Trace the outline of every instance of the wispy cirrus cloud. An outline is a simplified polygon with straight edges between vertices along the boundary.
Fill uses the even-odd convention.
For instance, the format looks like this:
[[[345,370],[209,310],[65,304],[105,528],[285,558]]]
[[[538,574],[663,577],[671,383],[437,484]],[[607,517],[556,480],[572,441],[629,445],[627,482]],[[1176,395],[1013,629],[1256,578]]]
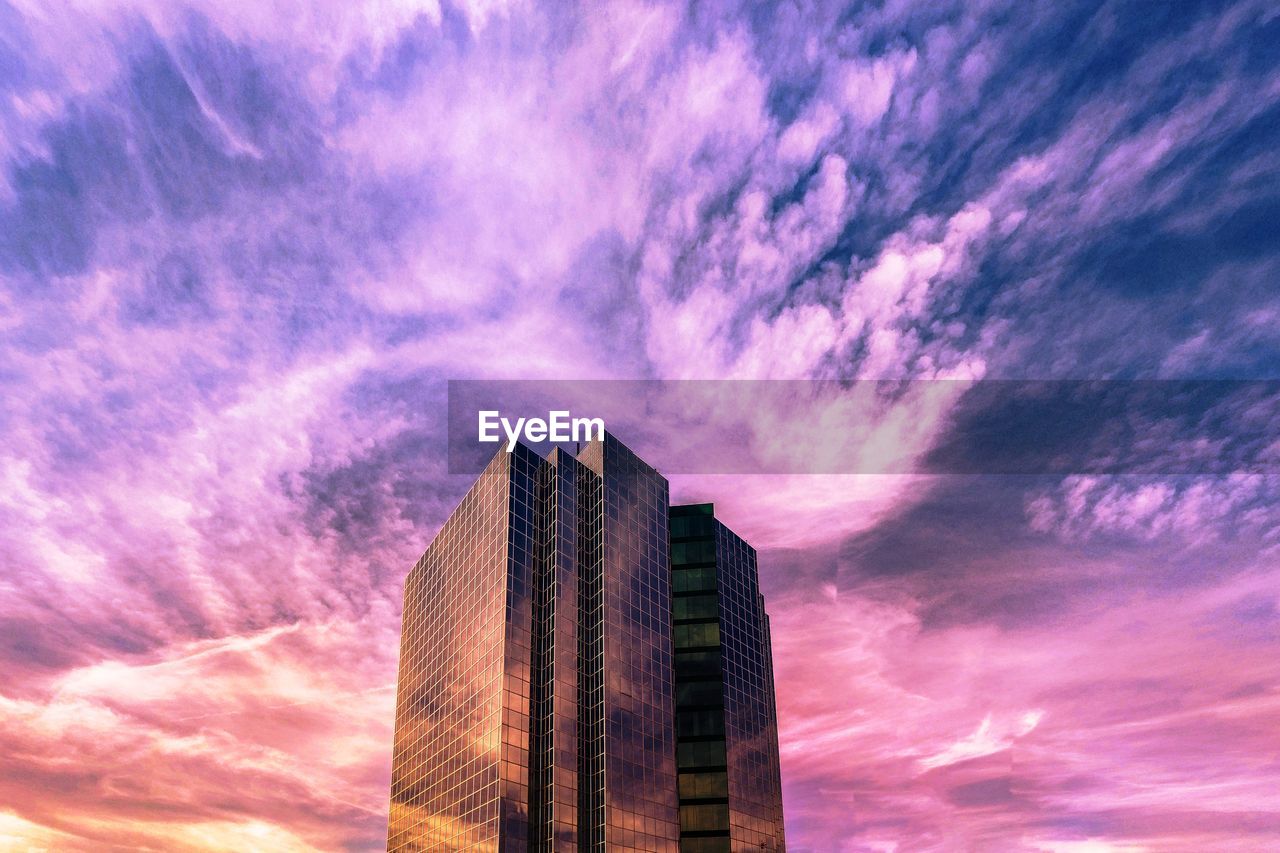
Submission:
[[[1000,627],[972,623],[927,627],[924,599],[956,592],[957,580],[944,591],[911,586],[915,597],[887,596],[894,587],[881,582],[806,601],[786,601],[776,630],[779,678],[794,689],[780,696],[784,774],[794,819],[815,849],[875,849],[876,843],[996,845],[1031,851],[1092,838],[1143,849],[1189,849],[1196,844],[1231,847],[1239,841],[1232,820],[1251,824],[1255,841],[1277,832],[1257,775],[1241,773],[1235,757],[1269,753],[1265,734],[1277,710],[1267,639],[1260,633],[1204,635],[1205,630],[1235,612],[1264,631],[1274,618],[1257,606],[1266,599],[1266,573],[1257,573],[1218,589],[1193,594],[1145,592],[1076,596],[1065,612],[1035,623]],[[1230,647],[1234,665],[1211,676],[1204,670],[1202,654]],[[1025,565],[1019,576],[1030,584],[1063,569]]]
[[[368,771],[383,762],[395,685],[366,688],[359,668],[387,666],[379,647],[352,643],[353,625],[342,623],[281,626],[222,639],[181,643],[129,662],[105,661],[68,670],[50,685],[52,693],[35,699],[3,699],[4,724],[0,729],[10,759],[24,768],[1,788],[6,802],[25,803],[26,819],[62,834],[61,849],[90,849],[107,843],[156,850],[172,845],[225,849],[241,845],[301,850],[340,847],[353,826],[377,832],[386,818],[376,803],[384,784],[380,773]],[[314,661],[347,659],[342,668],[315,668]],[[292,819],[299,802],[309,803],[305,820]],[[176,828],[163,817],[174,812],[185,816]],[[394,632],[387,633],[383,649],[394,649]]]
[[[444,474],[444,379],[460,377],[822,378],[1271,376],[1276,359],[1274,217],[1277,17],[1267,4],[848,4],[676,6],[628,2],[590,11],[529,3],[176,4],[123,1],[0,5],[0,611],[3,755],[0,840],[70,849],[376,849],[381,844],[400,580],[466,485]],[[1269,741],[1275,673],[1261,651],[1276,620],[1265,559],[1267,487],[1230,475],[1211,480],[1016,482],[971,486],[909,478],[678,481],[677,489],[717,500],[739,532],[762,543],[775,621],[791,844],[800,851],[967,844],[990,848],[1229,849],[1233,831],[1264,847],[1275,835]],[[890,410],[885,425],[832,442],[855,453],[879,435],[911,456],[948,437],[958,397]]]

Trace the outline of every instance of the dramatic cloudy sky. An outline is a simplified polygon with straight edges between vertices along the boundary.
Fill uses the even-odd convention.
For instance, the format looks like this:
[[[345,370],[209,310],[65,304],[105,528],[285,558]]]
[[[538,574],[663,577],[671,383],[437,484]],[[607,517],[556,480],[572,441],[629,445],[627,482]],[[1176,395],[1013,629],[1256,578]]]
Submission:
[[[806,450],[854,459],[868,447],[914,459],[963,433],[964,390],[972,379],[1280,379],[1280,13],[1273,2],[923,2],[695,4],[246,0],[0,0],[0,848],[24,850],[377,850],[384,840],[402,578],[470,480],[448,472],[443,449],[447,378],[953,378],[957,383],[914,383],[867,420],[837,399],[814,420],[767,417],[753,426],[762,453]],[[788,836],[793,851],[1179,851],[1280,849],[1280,444],[1280,423],[1257,386],[1232,386],[1167,449],[1185,463],[1114,473],[672,475],[676,497],[714,499],[728,523],[759,546],[774,631]],[[1163,449],[1159,420],[1129,419],[1127,437]],[[1252,430],[1250,463],[1215,465],[1242,430]],[[1041,441],[1024,419],[1016,442]]]

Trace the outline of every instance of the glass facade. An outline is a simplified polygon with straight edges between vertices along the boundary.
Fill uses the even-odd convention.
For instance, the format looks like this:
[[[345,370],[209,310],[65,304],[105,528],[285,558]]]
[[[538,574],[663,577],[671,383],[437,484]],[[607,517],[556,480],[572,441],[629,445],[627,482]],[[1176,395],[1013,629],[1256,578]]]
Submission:
[[[756,551],[716,519],[711,503],[670,508],[679,800],[681,829],[680,850],[689,853],[785,850],[775,704],[768,619],[759,590]]]
[[[578,486],[583,473],[576,460],[555,451],[539,471],[538,510],[538,542],[535,556],[533,678],[531,714],[530,849],[542,851],[571,851],[578,847],[579,769],[578,733],[579,729],[579,591]]]
[[[594,835],[592,849],[675,852],[678,848],[678,821],[675,759],[668,520],[669,494],[667,480],[607,434],[603,442],[590,444],[578,458],[600,476],[602,532],[600,647],[598,659],[602,665],[599,718],[603,725],[604,836]]]
[[[528,658],[520,659],[530,633],[527,582],[528,557],[523,523],[533,499],[525,481],[526,453],[493,459],[407,577],[399,669],[388,843],[388,850],[464,849],[498,850],[504,838],[522,837],[519,815],[525,809],[520,754],[527,728],[518,721],[527,703]]]
[[[754,552],[704,511],[712,534],[687,530],[688,508],[670,508],[667,481],[609,434],[573,455],[554,450],[546,460],[522,445],[494,457],[406,579],[388,839],[388,850],[642,851],[783,849],[767,624],[756,583]]]

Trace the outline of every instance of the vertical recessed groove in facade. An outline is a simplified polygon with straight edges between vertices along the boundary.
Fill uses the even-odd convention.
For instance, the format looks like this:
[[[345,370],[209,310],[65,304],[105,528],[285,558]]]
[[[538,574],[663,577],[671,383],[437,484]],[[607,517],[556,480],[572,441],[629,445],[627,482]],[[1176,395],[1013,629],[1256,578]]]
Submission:
[[[582,851],[603,850],[604,828],[604,761],[602,596],[603,592],[601,527],[602,521],[600,472],[603,467],[602,446],[597,444],[588,447],[578,458],[582,463],[577,478],[580,501],[578,509],[579,607],[579,724],[580,730],[579,761],[579,846]]]
[[[553,715],[554,639],[553,635],[556,555],[556,487],[555,468],[544,468],[537,475],[537,513],[535,521],[537,539],[534,557],[533,587],[533,627],[529,780],[530,849],[539,853],[553,849],[555,804],[552,790],[554,767],[554,724]]]

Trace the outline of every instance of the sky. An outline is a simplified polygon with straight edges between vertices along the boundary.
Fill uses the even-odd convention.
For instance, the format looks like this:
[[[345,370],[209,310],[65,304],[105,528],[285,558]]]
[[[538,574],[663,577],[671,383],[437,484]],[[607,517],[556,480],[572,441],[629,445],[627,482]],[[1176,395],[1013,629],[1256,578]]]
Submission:
[[[694,4],[245,0],[0,0],[0,849],[374,851],[384,845],[402,581],[471,480],[447,469],[447,379],[923,379],[863,419],[838,398],[812,418],[749,420],[747,443],[785,459],[773,474],[672,473],[673,499],[717,501],[717,515],[756,546],[772,621],[788,843],[792,851],[1252,851],[1280,848],[1280,443],[1280,421],[1258,382],[1180,414],[1192,433],[1167,442],[1160,418],[1133,418],[1111,445],[1121,470],[785,472],[787,451],[846,457],[892,448],[908,461],[975,439],[969,391],[989,380],[1266,380],[1280,377],[1280,12],[1273,3],[910,2]],[[1052,449],[1050,421],[1023,423],[1016,440]],[[1170,455],[1176,464],[1124,467],[1143,453]],[[1243,431],[1254,437],[1248,457],[1229,452]]]

